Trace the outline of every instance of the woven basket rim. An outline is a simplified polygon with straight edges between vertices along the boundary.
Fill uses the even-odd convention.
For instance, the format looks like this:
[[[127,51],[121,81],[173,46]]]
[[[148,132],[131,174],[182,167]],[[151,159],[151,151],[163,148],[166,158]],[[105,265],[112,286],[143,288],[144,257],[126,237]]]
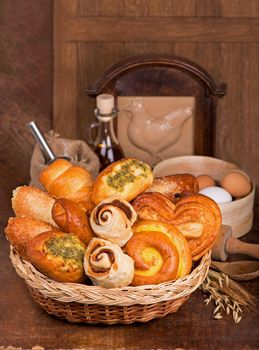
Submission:
[[[65,302],[74,302],[86,304],[95,304],[108,305],[127,306],[137,304],[146,305],[168,300],[175,300],[189,295],[196,290],[206,277],[210,266],[211,258],[211,251],[208,251],[201,259],[198,266],[192,270],[190,274],[174,281],[170,281],[155,285],[133,286],[129,286],[118,288],[112,288],[108,289],[103,287],[76,283],[60,282],[55,281],[47,277],[36,269],[31,263],[21,258],[10,244],[10,258],[15,269],[18,275],[23,278],[30,287],[38,290],[46,297]]]

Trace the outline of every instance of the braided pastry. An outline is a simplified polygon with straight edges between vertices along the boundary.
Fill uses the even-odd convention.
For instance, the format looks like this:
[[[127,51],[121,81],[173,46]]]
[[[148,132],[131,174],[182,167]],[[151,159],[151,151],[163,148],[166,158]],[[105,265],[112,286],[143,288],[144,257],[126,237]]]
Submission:
[[[131,228],[131,227],[136,220],[137,216],[136,212],[133,208],[128,202],[121,198],[112,197],[103,201],[97,206],[93,210],[90,217],[90,223],[92,228],[96,235],[102,238],[107,239],[112,242],[116,243],[120,246],[124,246],[133,234]]]
[[[132,258],[125,254],[123,252],[119,246],[106,240],[98,238],[93,238],[87,248],[84,258],[84,267],[86,275],[90,278],[93,284],[101,286],[108,288],[112,288],[126,286],[131,283],[134,273],[134,262]]]
[[[90,197],[91,197],[93,181],[90,173],[83,168],[78,166],[74,166],[68,161],[64,159],[57,159],[52,163],[45,169],[41,173],[39,179],[48,192],[56,198],[66,198],[77,202],[84,201],[89,201]]]

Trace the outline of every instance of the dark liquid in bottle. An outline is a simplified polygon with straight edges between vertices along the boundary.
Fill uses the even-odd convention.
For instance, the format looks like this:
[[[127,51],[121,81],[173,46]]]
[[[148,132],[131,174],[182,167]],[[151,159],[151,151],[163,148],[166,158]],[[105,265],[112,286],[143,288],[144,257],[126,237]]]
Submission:
[[[112,144],[112,146],[107,146],[105,142],[97,145],[94,150],[97,155],[98,155],[100,162],[101,166],[100,167],[100,172],[104,169],[109,165],[114,162],[123,158],[124,158],[124,154],[120,146],[116,144]]]

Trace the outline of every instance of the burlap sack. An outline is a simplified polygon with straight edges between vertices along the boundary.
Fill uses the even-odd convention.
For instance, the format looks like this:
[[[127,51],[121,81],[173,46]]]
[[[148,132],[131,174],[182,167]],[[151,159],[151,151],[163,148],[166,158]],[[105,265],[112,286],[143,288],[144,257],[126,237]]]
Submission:
[[[99,159],[92,150],[87,144],[86,142],[79,140],[72,140],[60,138],[58,134],[51,130],[45,136],[46,139],[54,153],[56,157],[60,157],[64,156],[69,157],[73,165],[79,165],[86,168],[92,175],[95,179],[98,174],[100,166]],[[36,144],[32,155],[30,167],[30,175],[31,179],[30,184],[39,188],[43,190],[43,188],[38,179],[41,171],[47,167],[40,147]]]

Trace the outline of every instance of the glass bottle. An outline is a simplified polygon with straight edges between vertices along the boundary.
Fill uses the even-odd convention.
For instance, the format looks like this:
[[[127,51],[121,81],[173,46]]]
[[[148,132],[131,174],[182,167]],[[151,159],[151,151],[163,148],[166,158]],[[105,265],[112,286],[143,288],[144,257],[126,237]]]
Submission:
[[[117,113],[114,107],[114,96],[109,94],[102,94],[97,96],[96,103],[95,115],[99,122],[95,122],[90,125],[89,134],[89,138],[92,145],[94,151],[98,156],[101,164],[100,171],[107,167],[110,164],[124,157],[123,151],[115,134],[114,127],[114,121],[117,116]],[[92,132],[93,128],[97,128],[97,134],[95,140],[92,140]]]

